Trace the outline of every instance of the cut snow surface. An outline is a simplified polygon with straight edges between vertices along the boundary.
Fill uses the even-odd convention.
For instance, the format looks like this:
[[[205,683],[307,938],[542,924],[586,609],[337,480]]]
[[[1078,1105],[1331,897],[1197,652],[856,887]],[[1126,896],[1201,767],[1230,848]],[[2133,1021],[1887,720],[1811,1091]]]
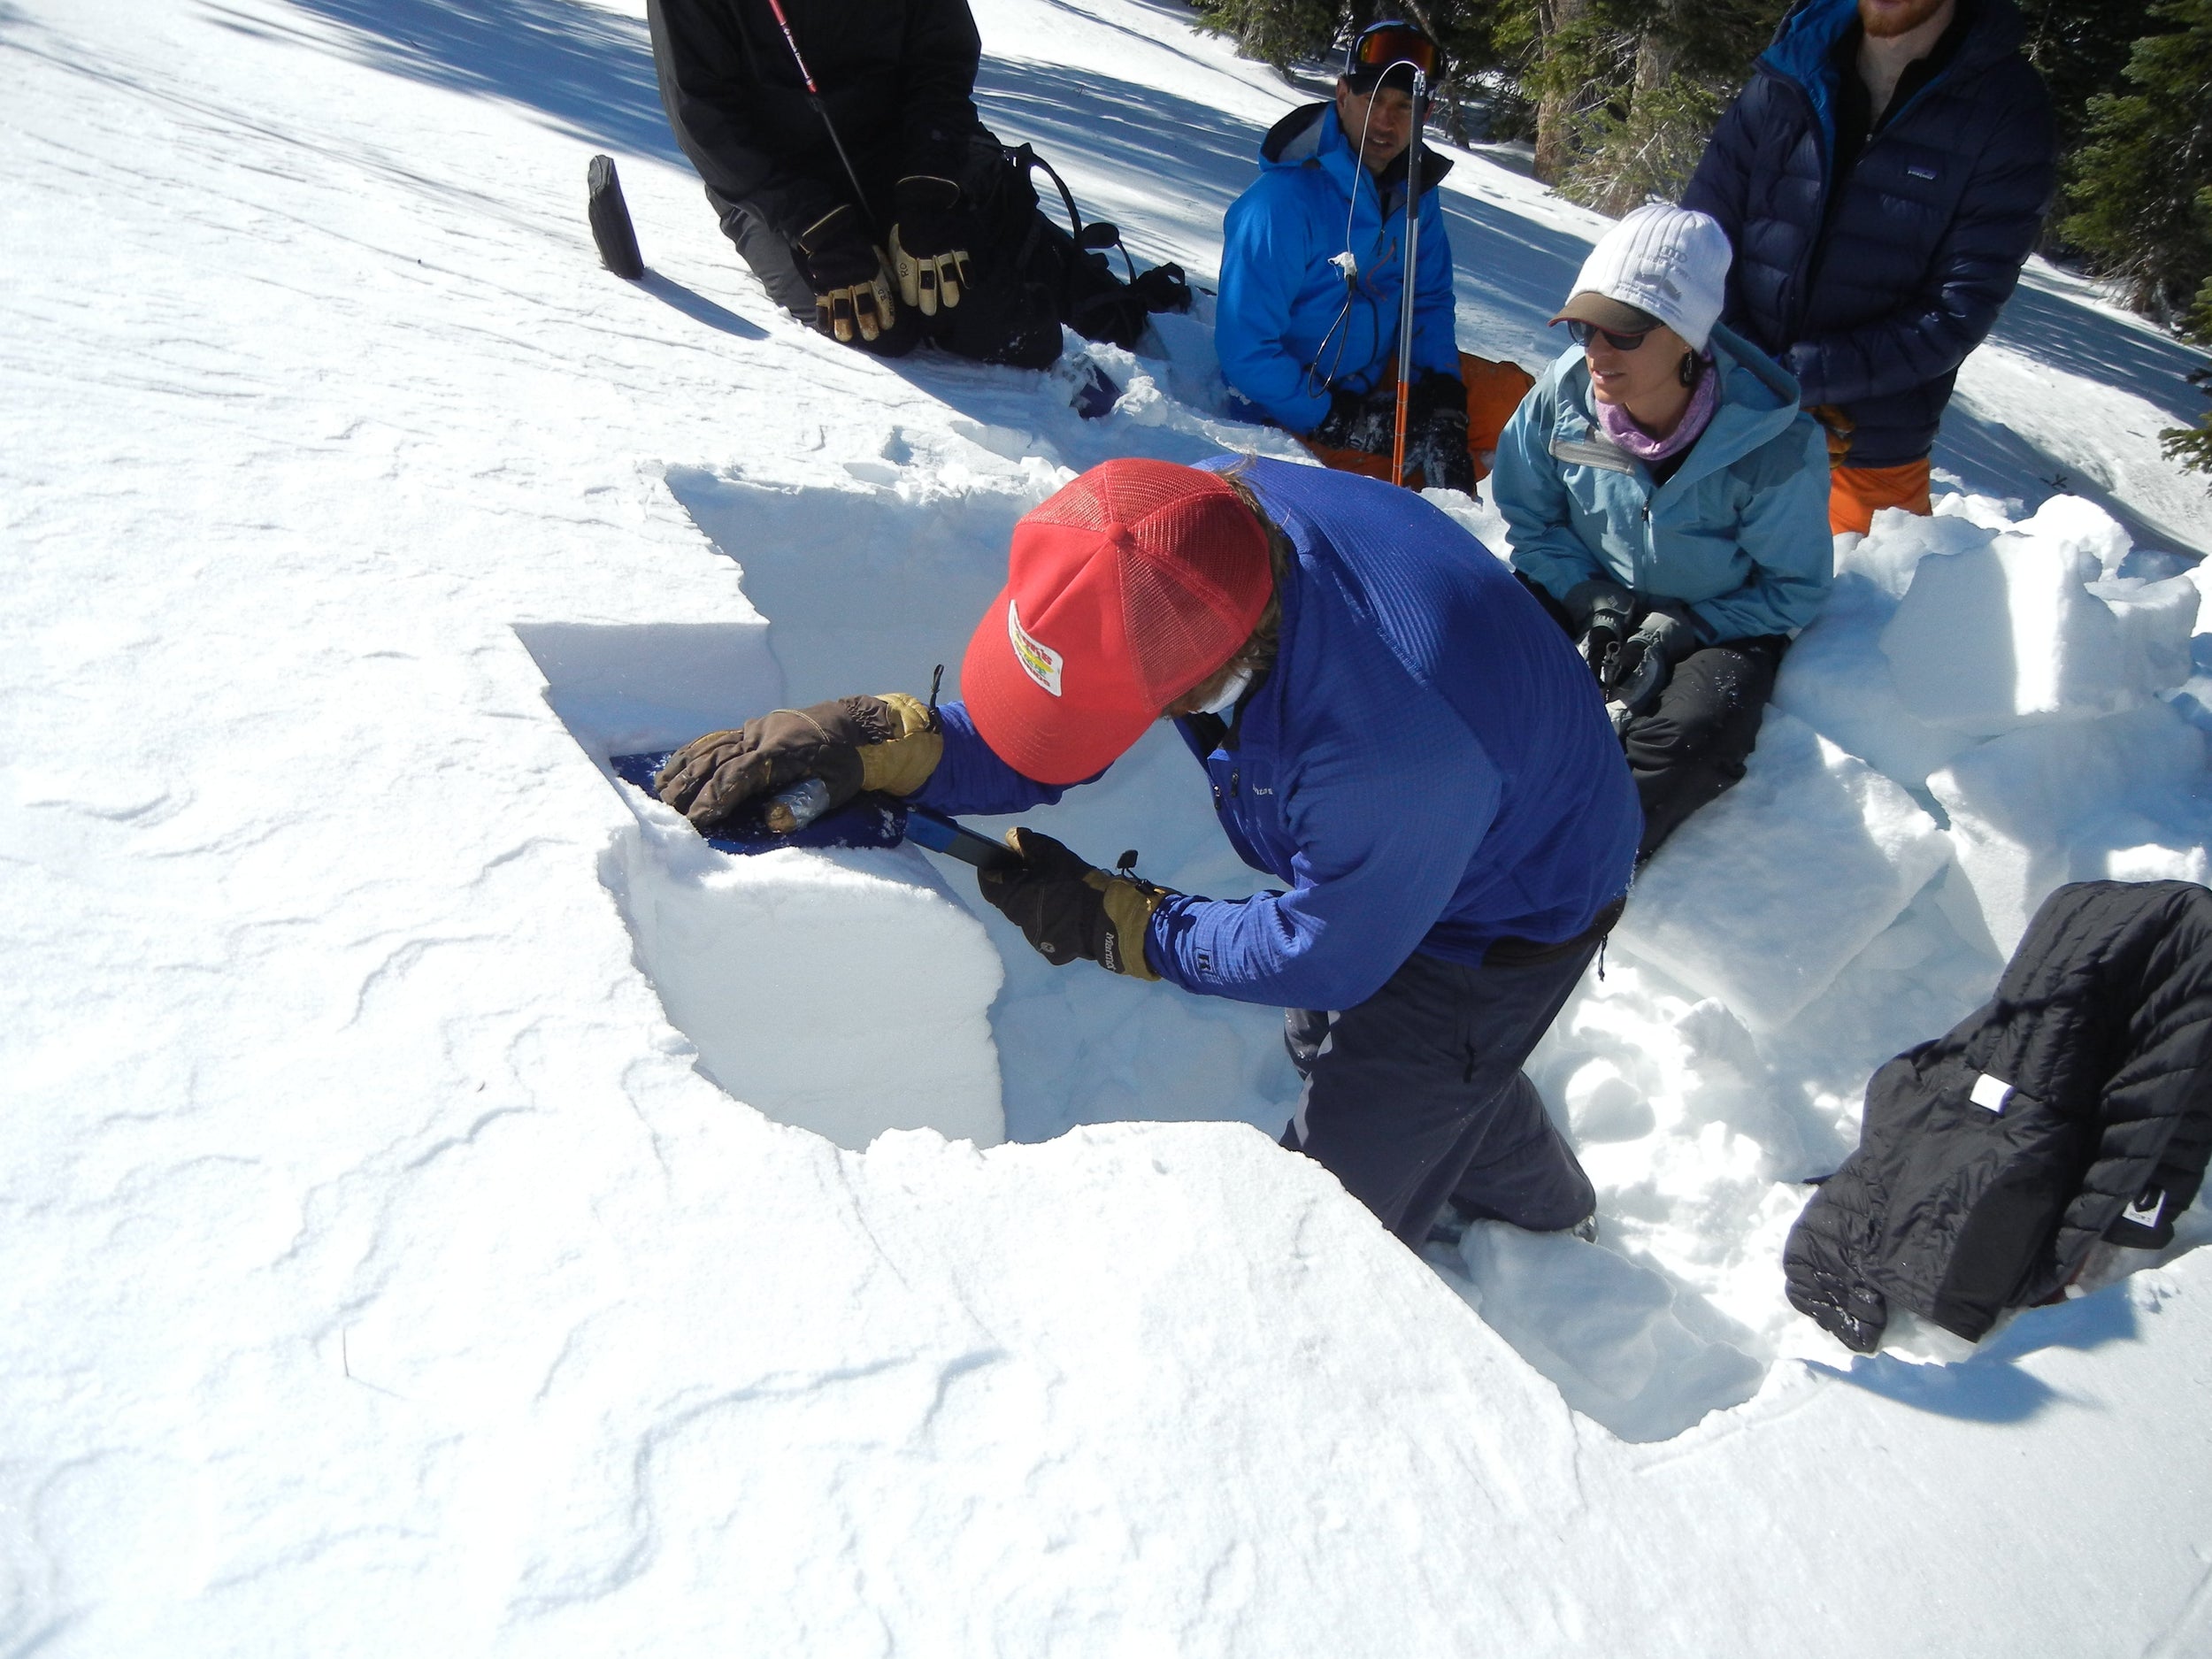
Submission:
[[[1837,604],[1796,646],[1749,776],[1651,864],[1622,935],[1530,1062],[1600,1191],[1600,1245],[1486,1227],[1424,1259],[1401,1248],[1323,1171],[1272,1144],[1295,1095],[1272,1013],[1042,963],[951,867],[911,852],[726,859],[610,779],[603,760],[824,695],[927,687],[1000,580],[1008,526],[1071,472],[1110,457],[1294,447],[1224,416],[1206,297],[1133,352],[1090,349],[1122,396],[1086,422],[1053,375],[842,352],[780,314],[733,257],[665,130],[635,0],[228,0],[222,5],[0,4],[6,246],[0,291],[0,1652],[72,1659],[252,1653],[565,1655],[2199,1654],[2212,1650],[2212,1435],[2195,1401],[2212,1351],[2212,1225],[2193,1210],[2165,1259],[2101,1261],[2076,1302],[2022,1314],[1975,1352],[1900,1323],[1884,1356],[1851,1358],[1782,1301],[1778,1253],[1807,1190],[1850,1148],[1868,1073],[1986,997],[2017,921],[2057,879],[2205,874],[2212,633],[2188,626],[2212,498],[2157,456],[2187,354],[2038,265],[1962,382],[1938,460],[1974,490],[1844,547]],[[1160,0],[982,0],[980,104],[1003,137],[1034,140],[1139,250],[1214,281],[1220,215],[1294,92]],[[1560,344],[1544,325],[1603,221],[1470,154],[1441,186],[1466,347],[1540,367]],[[1249,894],[1186,755],[1163,733],[1036,823],[1189,890]],[[651,273],[634,287],[598,268],[582,219],[586,159],[616,152]],[[1947,562],[1963,611],[1928,626],[1920,575]],[[1494,543],[1494,506],[1437,498]]]
[[[1769,715],[1743,781],[1684,825],[1640,882],[1614,938],[1620,948],[1719,1000],[1759,1026],[1779,1026],[1818,996],[1874,937],[1888,926],[1951,855],[1938,825],[1901,787],[1783,711]]]

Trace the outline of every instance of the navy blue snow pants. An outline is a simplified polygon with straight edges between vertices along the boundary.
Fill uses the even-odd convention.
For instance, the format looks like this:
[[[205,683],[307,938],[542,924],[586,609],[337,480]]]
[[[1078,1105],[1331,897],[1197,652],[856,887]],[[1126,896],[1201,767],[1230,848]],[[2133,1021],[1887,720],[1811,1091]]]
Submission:
[[[1285,1042],[1305,1084],[1282,1144],[1323,1164],[1398,1237],[1417,1249],[1448,1201],[1465,1213],[1544,1232],[1572,1227],[1594,1210],[1594,1189],[1520,1068],[1594,957],[1601,940],[1594,933],[1552,957],[1468,965],[1417,953],[1366,1002],[1342,1011],[1288,1010]]]

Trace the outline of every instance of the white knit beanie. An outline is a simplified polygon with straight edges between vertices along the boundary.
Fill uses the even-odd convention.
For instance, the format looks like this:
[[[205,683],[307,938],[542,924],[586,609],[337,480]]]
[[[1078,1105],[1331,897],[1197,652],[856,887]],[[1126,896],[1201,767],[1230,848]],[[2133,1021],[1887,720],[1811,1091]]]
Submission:
[[[1576,319],[1625,332],[1633,325],[1601,302],[1609,301],[1647,314],[1676,331],[1694,349],[1702,352],[1722,310],[1732,251],[1726,235],[1716,220],[1706,213],[1652,203],[1629,212],[1596,243],[1575,280],[1570,299],[1552,321]]]

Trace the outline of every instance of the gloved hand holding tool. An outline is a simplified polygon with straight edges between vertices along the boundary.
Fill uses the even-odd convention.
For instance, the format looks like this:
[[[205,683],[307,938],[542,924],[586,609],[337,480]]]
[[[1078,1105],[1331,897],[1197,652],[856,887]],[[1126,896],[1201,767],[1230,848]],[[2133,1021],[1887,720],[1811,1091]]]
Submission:
[[[1114,972],[1147,980],[1160,979],[1145,957],[1144,941],[1151,914],[1172,892],[1130,874],[1110,872],[1092,866],[1062,843],[1034,831],[1018,827],[1007,832],[1006,842],[1020,854],[1022,862],[1011,868],[978,872],[981,895],[1018,926],[1033,948],[1056,966],[1087,958]]]
[[[1686,607],[1675,601],[1662,601],[1653,605],[1631,635],[1620,645],[1608,689],[1609,702],[1630,715],[1644,713],[1670,680],[1674,666],[1701,644],[1695,622]]]
[[[872,245],[861,214],[849,203],[834,207],[793,239],[816,299],[818,329],[844,343],[853,342],[856,328],[862,341],[873,342],[890,330],[897,319],[882,252]]]
[[[772,794],[807,778],[819,780],[828,792],[821,809],[833,809],[865,790],[904,796],[922,787],[941,758],[943,741],[933,710],[908,694],[891,693],[878,696],[851,696],[797,710],[779,710],[749,721],[742,727],[705,734],[675,752],[653,781],[657,794],[704,834],[756,796]]]
[[[955,180],[932,175],[909,175],[897,180],[895,194],[896,220],[890,235],[890,259],[903,302],[926,316],[934,316],[941,304],[945,309],[957,308],[964,290],[972,287],[969,245],[974,240],[972,217],[964,205],[961,188]]]

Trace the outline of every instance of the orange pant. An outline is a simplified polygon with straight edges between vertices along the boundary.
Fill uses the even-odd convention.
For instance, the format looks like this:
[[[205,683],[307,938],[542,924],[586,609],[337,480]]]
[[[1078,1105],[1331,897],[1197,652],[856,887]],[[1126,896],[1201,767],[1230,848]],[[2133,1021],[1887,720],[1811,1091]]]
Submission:
[[[1874,512],[1894,506],[1922,517],[1932,514],[1931,462],[1926,457],[1893,466],[1872,468],[1841,465],[1832,468],[1830,513],[1832,534],[1868,533]]]
[[[1502,429],[1535,380],[1515,363],[1489,361],[1463,352],[1458,356],[1462,377],[1467,389],[1468,444],[1477,481],[1487,476]],[[1329,448],[1305,439],[1300,440],[1325,466],[1387,481],[1393,477],[1391,455]],[[1423,488],[1422,476],[1417,468],[1409,480],[1410,488]],[[1375,396],[1386,395],[1395,384],[1394,375]]]

